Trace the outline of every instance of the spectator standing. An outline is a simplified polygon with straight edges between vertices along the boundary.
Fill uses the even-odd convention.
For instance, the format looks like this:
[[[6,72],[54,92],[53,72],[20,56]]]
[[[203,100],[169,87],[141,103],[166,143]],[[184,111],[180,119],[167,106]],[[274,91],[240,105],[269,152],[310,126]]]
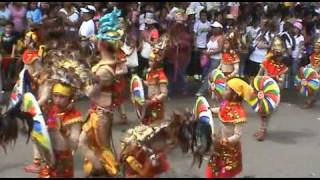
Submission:
[[[294,34],[294,40],[296,45],[295,46],[292,52],[292,56],[293,60],[292,65],[292,78],[291,76],[292,86],[294,78],[298,71],[300,64],[301,66],[302,59],[304,56],[305,47],[304,44],[304,37],[302,33],[303,27],[303,25],[299,22],[294,22],[293,27],[294,25],[294,30],[293,28]]]
[[[146,68],[148,65],[148,61],[151,51],[151,46],[158,41],[160,36],[159,31],[159,30],[156,25],[159,23],[155,20],[154,13],[151,13],[149,12],[145,14],[145,29],[140,36],[140,41],[142,42],[138,44],[140,44],[141,51],[139,61],[138,73],[140,77],[144,77],[145,72]]]
[[[0,34],[4,33],[4,27],[7,21],[10,20],[10,11],[6,4],[6,2],[0,2]]]
[[[264,60],[272,41],[274,35],[269,31],[270,24],[269,20],[265,18],[261,20],[260,30],[256,37],[253,41],[251,47],[252,49],[249,55],[249,58],[245,67],[245,74],[250,77],[251,80],[256,76],[259,71],[261,62]]]
[[[35,2],[30,2],[29,5],[29,9],[26,14],[27,21],[28,23],[29,28],[31,26],[29,25],[36,24],[40,24],[42,21],[42,14],[40,8],[37,7],[37,3]]]
[[[206,92],[207,92],[209,86],[208,83],[208,73],[213,70],[217,68],[219,66],[221,59],[221,54],[223,47],[223,25],[216,21],[210,26],[213,28],[213,34],[210,38],[209,41],[206,46],[207,46],[207,50],[204,52],[209,58],[208,64],[205,67],[203,73],[203,82],[201,87],[196,94],[196,96],[201,96]]]
[[[73,6],[71,2],[64,2],[63,5],[63,9],[62,7],[59,11],[59,13],[63,20],[64,31],[65,31],[67,37],[71,39],[76,39],[78,36],[78,30],[80,23],[80,18],[79,13],[76,8],[76,7]]]
[[[83,40],[87,40],[93,36],[94,34],[95,36],[95,26],[94,22],[93,17],[96,11],[95,7],[91,5],[87,5],[86,8],[81,8],[81,11],[83,20],[81,25],[79,29],[79,35],[82,41]]]
[[[207,12],[204,10],[203,9],[200,13],[200,20],[196,21],[195,25],[194,23],[195,42],[195,48],[197,49],[196,54],[196,59],[193,60],[195,61],[190,63],[191,68],[195,68],[193,70],[194,74],[201,74],[200,59],[201,54],[206,50],[206,48],[208,40],[207,35],[208,37],[208,32],[211,30],[210,23],[207,18]],[[196,79],[201,79],[197,76],[195,76]]]
[[[14,2],[9,6],[11,17],[11,19],[14,24],[14,31],[21,33],[25,30],[26,26],[26,23],[25,18],[27,10],[25,6],[20,2]]]

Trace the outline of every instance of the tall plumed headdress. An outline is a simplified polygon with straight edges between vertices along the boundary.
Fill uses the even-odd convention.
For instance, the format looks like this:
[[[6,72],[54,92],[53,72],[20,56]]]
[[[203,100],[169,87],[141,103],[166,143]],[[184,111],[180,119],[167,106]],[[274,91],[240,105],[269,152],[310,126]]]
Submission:
[[[53,74],[51,77],[51,81],[54,83],[59,83],[72,87],[74,91],[74,95],[77,96],[81,94],[83,94],[83,90],[87,85],[91,83],[90,78],[90,70],[84,67],[86,66],[77,61],[72,59],[66,59],[62,57],[59,60],[53,63]]]
[[[114,43],[120,40],[122,33],[121,35],[120,23],[119,18],[121,14],[121,12],[120,10],[115,8],[112,12],[107,14],[100,18],[99,23],[99,27],[98,34],[96,37],[97,39],[104,40],[109,42]]]

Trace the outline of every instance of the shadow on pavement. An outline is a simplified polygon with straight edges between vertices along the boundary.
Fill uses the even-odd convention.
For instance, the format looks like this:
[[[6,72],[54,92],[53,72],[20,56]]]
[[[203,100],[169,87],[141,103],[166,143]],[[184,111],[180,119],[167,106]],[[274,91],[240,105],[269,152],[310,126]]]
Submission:
[[[274,141],[272,142],[283,144],[295,144],[297,143],[297,139],[302,138],[309,138],[315,136],[315,133],[309,130],[310,131],[297,132],[299,131],[274,131],[270,130],[272,131],[268,131],[268,135],[266,139],[267,140]]]

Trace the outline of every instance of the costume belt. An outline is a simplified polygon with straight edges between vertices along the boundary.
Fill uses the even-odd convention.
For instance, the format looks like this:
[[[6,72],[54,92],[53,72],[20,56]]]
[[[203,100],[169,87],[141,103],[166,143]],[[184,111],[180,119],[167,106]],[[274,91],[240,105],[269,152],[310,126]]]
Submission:
[[[97,105],[93,105],[91,108],[91,111],[94,112],[98,111],[103,113],[104,114],[113,114],[113,108],[114,110],[113,106],[103,107]]]

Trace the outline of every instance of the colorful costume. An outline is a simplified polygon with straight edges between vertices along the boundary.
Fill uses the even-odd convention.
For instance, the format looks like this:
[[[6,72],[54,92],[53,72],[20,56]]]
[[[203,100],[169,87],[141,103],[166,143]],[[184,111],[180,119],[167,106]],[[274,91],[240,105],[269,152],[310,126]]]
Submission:
[[[206,169],[206,176],[209,178],[229,178],[234,177],[242,171],[242,155],[240,138],[241,134],[241,128],[242,124],[246,122],[246,117],[247,117],[245,109],[241,103],[241,102],[230,99],[226,99],[221,103],[220,108],[215,110],[219,117],[222,126],[222,130],[221,139],[215,139],[214,146],[216,154],[212,156],[210,160]],[[233,78],[226,83],[233,91],[232,93],[236,93],[237,95],[243,97],[244,100],[248,101],[252,98],[253,90],[247,83],[242,80],[237,78]]]
[[[119,171],[119,166],[116,160],[115,153],[115,149],[111,146],[113,145],[112,138],[112,127],[114,107],[122,102],[121,97],[114,98],[119,94],[117,87],[116,77],[117,71],[117,61],[123,59],[122,57],[115,59],[109,59],[103,56],[105,54],[101,52],[102,58],[92,69],[91,72],[98,80],[97,82],[87,85],[86,90],[87,94],[90,98],[92,104],[87,120],[83,125],[82,130],[83,130],[80,136],[80,147],[84,152],[85,158],[83,167],[85,174],[89,176],[91,175],[104,174],[111,176],[116,176]],[[107,14],[100,19],[99,23],[100,25],[97,37],[99,41],[98,43],[106,43],[110,46],[119,47],[121,36],[118,31],[120,30],[119,21],[120,12],[115,8],[111,13]],[[107,53],[112,53],[105,49],[101,49]],[[117,58],[118,54],[115,54]]]
[[[280,84],[283,84],[285,72],[286,73],[288,72],[288,68],[286,64],[283,62],[285,47],[283,42],[280,37],[275,37],[271,48],[271,52],[269,52],[266,56],[265,60],[262,62],[261,67],[265,72],[263,74],[271,77]],[[261,75],[264,75],[260,73],[258,73]]]
[[[144,125],[139,125],[132,129],[130,129],[126,132],[126,136],[122,142],[122,149],[121,156],[123,161],[126,167],[126,173],[125,171],[127,177],[133,177],[152,178],[159,174],[163,173],[168,171],[170,167],[164,152],[151,149],[146,145],[143,142],[149,141],[159,133],[162,128],[168,127],[164,124],[152,127]]]
[[[309,58],[310,59],[310,63],[306,66],[309,68],[311,68],[316,71],[318,75],[318,79],[320,80],[319,74],[320,72],[320,38],[317,38],[314,45],[314,51]],[[319,90],[316,90],[312,95],[306,102],[305,104],[305,108],[308,108],[313,106],[316,101],[317,97],[319,93]],[[304,75],[308,75],[310,73],[308,73]]]
[[[73,152],[77,149],[81,128],[82,117],[81,116],[81,112],[75,109],[72,101],[77,98],[79,92],[85,81],[85,77],[82,73],[86,71],[81,68],[81,64],[73,60],[65,59],[60,59],[55,62],[54,73],[50,78],[50,82],[53,82],[51,94],[52,96],[53,102],[48,104],[46,110],[48,130],[51,139],[53,143],[53,148],[55,159],[55,163],[50,165],[46,164],[41,170],[38,177],[60,177],[71,178],[74,176],[73,159]],[[55,100],[56,96],[61,97],[68,100],[67,105],[55,104]]]
[[[162,67],[158,69],[150,69],[147,74],[146,80],[148,85],[148,87],[154,88],[158,88],[159,92],[156,94],[152,94],[151,97],[149,92],[149,99],[151,99],[155,98],[163,93],[160,89],[161,84],[166,86],[168,82],[167,78]],[[162,120],[164,117],[164,105],[163,101],[156,99],[146,108],[146,113],[144,119],[143,118],[143,123],[147,125],[152,123],[158,121]]]
[[[164,105],[163,101],[165,97],[166,99],[167,93],[167,89],[168,81],[163,69],[159,67],[159,64],[162,59],[160,49],[162,50],[162,48],[158,48],[154,48],[150,56],[149,61],[152,61],[153,65],[148,70],[146,77],[146,83],[148,87],[148,99],[150,103],[146,106],[145,115],[142,120],[142,123],[148,125],[161,120],[164,118]]]
[[[48,127],[49,131],[54,130],[59,130],[64,139],[67,141],[70,139],[72,129],[71,127],[76,124],[80,125],[82,118],[80,112],[74,109],[72,109],[67,112],[62,113],[58,113],[59,109],[57,106],[53,105],[48,113]],[[55,157],[56,161],[55,166],[51,167],[47,165],[40,171],[39,177],[43,178],[47,177],[61,177],[70,178],[74,177],[74,170],[73,166],[74,162],[73,159],[72,148],[70,147],[64,150],[54,150]]]
[[[18,99],[28,92],[32,92],[37,99],[41,106],[45,98],[45,97],[40,91],[40,87],[45,86],[45,82],[47,78],[47,74],[42,68],[41,61],[37,61],[43,56],[43,49],[41,45],[38,51],[36,47],[29,47],[29,44],[26,44],[27,49],[23,53],[22,59],[25,65],[24,69],[20,72],[18,81],[17,81],[12,93],[11,92],[10,106],[14,106]],[[33,143],[33,162],[31,165],[24,168],[26,172],[38,173],[41,163],[41,159],[39,151],[36,145]],[[31,31],[26,34],[25,39],[29,37],[29,42],[35,44],[37,41],[37,35]]]
[[[231,78],[238,75],[239,68],[240,58],[239,54],[237,53],[239,48],[237,36],[236,38],[235,34],[237,33],[233,32],[227,35],[225,40],[224,43],[228,43],[228,48],[223,50],[222,54],[221,55],[221,62],[219,67],[227,78]]]

